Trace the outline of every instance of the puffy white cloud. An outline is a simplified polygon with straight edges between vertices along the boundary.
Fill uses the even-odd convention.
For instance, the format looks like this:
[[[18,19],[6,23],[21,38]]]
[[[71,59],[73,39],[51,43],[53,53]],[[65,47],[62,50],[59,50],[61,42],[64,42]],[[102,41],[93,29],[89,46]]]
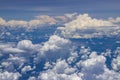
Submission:
[[[18,79],[21,75],[17,72],[14,73],[5,71],[6,72],[0,72],[0,80],[18,80]]]
[[[2,18],[0,18],[0,25],[5,25],[6,23],[6,21]]]
[[[23,41],[19,41],[17,45],[17,48],[24,50],[28,50],[33,48],[33,45],[31,41],[29,40],[21,40]]]
[[[31,21],[17,20],[11,20],[7,21],[2,18],[0,18],[0,25],[3,26],[17,27],[22,27],[30,28],[34,27],[32,28],[36,27],[40,26],[39,27],[43,25],[49,25],[56,24],[57,21],[52,17],[51,17],[47,15],[42,15],[40,16],[36,16],[36,19],[30,20]]]
[[[105,69],[104,73],[97,76],[96,75],[96,80],[119,80],[120,78],[120,74],[116,72],[106,69]]]
[[[47,15],[44,15],[40,16],[36,16],[37,19],[43,21],[44,23],[55,24],[56,22],[56,20],[54,18]]]
[[[7,22],[6,25],[7,26],[15,27],[13,26],[20,27],[18,26],[23,27],[27,26],[27,21],[19,21],[15,20],[11,20]]]
[[[4,69],[4,70],[11,71],[16,71],[16,69],[20,69],[27,61],[26,59],[22,57],[18,57],[11,55],[10,56],[10,57],[1,63],[1,67],[5,68]]]
[[[55,59],[59,57],[59,58],[62,57],[60,58],[65,57],[67,56],[65,55],[70,55],[67,53],[71,50],[69,49],[71,42],[69,40],[62,38],[56,35],[52,35],[47,42],[46,41],[40,49],[39,52],[38,57],[45,56],[46,56],[47,59],[51,58],[49,59]]]
[[[56,35],[54,35],[50,37],[48,41],[44,43],[43,48],[42,46],[41,51],[46,51],[53,50],[53,51],[57,49],[59,49],[65,46],[65,45],[70,43],[70,41],[66,39],[60,37]]]
[[[38,15],[40,16],[35,16],[35,19],[29,20],[30,21],[20,20],[11,20],[7,21],[2,18],[0,18],[0,25],[3,26],[9,26],[14,28],[15,27],[19,27],[32,28],[40,27],[46,25],[50,25],[62,23],[69,22],[67,21],[72,20],[73,17],[68,17],[67,15],[59,16],[54,16],[42,15]]]
[[[27,80],[36,80],[36,78],[35,77],[31,77]]]
[[[75,73],[75,69],[70,67],[65,60],[58,60],[55,64],[53,68],[52,69],[48,69],[48,70],[41,73],[38,77],[38,79],[45,80],[83,80],[81,79],[82,75],[83,74],[77,74]]]
[[[78,18],[70,22],[65,24],[66,28],[69,27],[67,28],[76,29],[76,28],[79,29],[85,29],[91,27],[105,26],[110,26],[114,25],[110,22],[105,20],[100,20],[93,18],[92,18],[87,14],[82,14],[84,15],[80,15],[76,17]]]
[[[64,14],[65,16],[71,19],[75,19],[76,18],[78,14],[76,13],[70,13],[72,14],[66,13],[68,14]]]
[[[24,66],[21,71],[22,73],[26,73],[27,71],[31,71],[32,69],[32,67],[28,65],[29,66]]]
[[[65,24],[65,27],[61,28],[63,29],[59,28],[57,29],[60,30],[62,35],[65,37],[70,38],[89,38],[96,37],[100,37],[104,35],[106,35],[106,36],[118,34],[120,31],[120,27],[113,23],[108,20],[104,20],[100,19],[92,18],[87,14],[82,14],[84,15],[78,15],[76,19],[72,21]]]
[[[22,50],[21,50],[17,48],[7,48],[3,49],[4,52],[11,53],[24,53],[26,51]]]
[[[118,58],[113,59],[112,64],[111,64],[113,69],[116,71],[120,71],[120,56],[116,57]]]
[[[109,18],[109,21],[115,23],[120,23],[120,17],[116,17],[118,18]]]

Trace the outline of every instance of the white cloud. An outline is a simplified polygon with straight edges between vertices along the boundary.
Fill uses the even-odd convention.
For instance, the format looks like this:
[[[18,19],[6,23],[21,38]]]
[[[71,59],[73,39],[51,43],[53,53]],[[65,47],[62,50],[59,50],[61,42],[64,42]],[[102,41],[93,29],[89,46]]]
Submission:
[[[5,71],[6,72],[0,72],[0,80],[18,80],[18,79],[21,75],[17,72],[14,73]]]
[[[6,23],[6,21],[2,18],[0,18],[0,25],[5,25]]]
[[[66,39],[60,37],[56,35],[54,35],[50,37],[48,41],[44,43],[43,48],[42,46],[41,51],[46,51],[53,50],[53,51],[57,49],[59,49],[65,46],[65,45],[70,43],[70,41]]]
[[[35,17],[39,20],[41,20],[45,23],[54,24],[56,23],[56,20],[54,18],[47,15],[43,15],[41,16],[37,16]]]
[[[75,19],[76,18],[78,14],[76,13],[70,13],[72,14],[67,13],[69,14],[64,14],[65,16],[71,19]]]
[[[20,69],[27,61],[26,59],[22,57],[18,57],[10,55],[10,57],[1,63],[1,67],[5,68],[4,69],[4,70],[11,71],[16,71],[16,69]]]
[[[120,23],[120,17],[114,18],[110,17],[112,18],[109,18],[109,21],[115,23]]]
[[[20,49],[24,50],[28,50],[32,49],[34,45],[32,43],[30,40],[21,40],[23,41],[19,41],[17,45],[17,48]]]
[[[36,78],[35,77],[31,77],[27,80],[36,80]]]
[[[4,52],[11,53],[25,53],[25,51],[23,50],[21,50],[17,48],[7,48],[3,49]]]
[[[32,69],[32,67],[28,65],[29,66],[24,66],[21,71],[22,73],[26,73],[27,71],[31,71]]]
[[[27,21],[22,21],[18,20],[20,21],[15,20],[11,20],[7,22],[6,25],[7,26],[16,27],[14,26],[18,27],[21,26],[19,27],[23,27],[27,26]]]
[[[7,21],[4,19],[0,17],[0,26],[3,26],[14,27],[12,28],[17,27],[24,27],[29,29],[30,27],[30,29],[33,28],[31,29],[38,27],[44,26],[48,25],[46,26],[56,24],[62,24],[70,21],[76,18],[77,13],[72,13],[74,14],[68,14],[56,16],[42,15],[35,16],[35,19],[29,20],[30,21],[20,20],[11,20]]]
[[[45,56],[49,59],[50,57],[52,59],[53,56],[53,59],[57,59],[54,57],[65,57],[65,55],[68,55],[69,49],[71,42],[68,40],[60,37],[56,35],[52,35],[47,42],[46,41],[40,49],[39,56],[39,57],[45,55],[47,55]],[[65,52],[67,53],[64,53]]]
[[[83,80],[81,78],[82,74],[80,75],[81,74],[76,74],[75,71],[75,69],[70,67],[65,60],[58,60],[55,64],[53,68],[52,69],[48,69],[48,70],[41,73],[38,77],[38,79],[45,80]]]
[[[113,59],[112,64],[111,64],[113,69],[116,71],[120,71],[120,56],[116,57],[118,58]]]
[[[105,52],[107,53],[99,54],[98,56],[98,53],[94,51],[93,52],[88,48],[81,46],[79,50],[77,52],[76,48],[76,46],[78,50],[78,46],[72,44],[72,42],[68,39],[61,37],[57,35],[52,35],[48,40],[48,41],[38,44],[33,44],[32,41],[28,40],[23,40],[18,42],[17,45],[14,42],[13,44],[7,43],[5,44],[0,42],[0,53],[1,55],[6,57],[6,59],[2,59],[0,65],[0,80],[5,80],[7,79],[12,80],[16,80],[20,77],[20,73],[19,73],[15,71],[20,70],[23,75],[27,72],[31,71],[30,75],[28,77],[30,78],[27,80],[108,80],[106,79],[113,80],[119,80],[120,74],[118,71],[120,70],[120,57],[119,59],[120,48],[118,47],[113,53],[108,49],[109,50]],[[74,19],[74,20],[70,22],[65,24],[65,27],[60,27],[57,29],[61,30],[61,34],[65,37],[72,38],[89,38],[93,37],[98,36],[98,37],[104,34],[104,35],[108,35],[109,33],[116,34],[120,31],[117,31],[120,29],[119,26],[114,26],[113,22],[115,21],[104,20],[91,18],[89,15],[85,14],[77,16],[76,14],[68,14],[65,16],[61,16],[51,17],[46,15],[42,16],[37,16],[37,19],[31,20],[26,22],[22,21],[14,21],[16,20],[6,22],[5,20],[1,18],[0,21],[0,25],[4,25],[9,23],[10,26],[15,26],[22,25],[22,26],[26,25],[33,26],[37,26],[43,24],[55,24],[57,19],[60,19],[64,21],[68,21]],[[106,57],[110,56],[112,55],[117,58],[112,59],[112,66],[113,70],[110,70],[106,65]],[[44,69],[43,71],[36,71],[38,67],[42,68],[41,67],[41,64],[43,68],[43,64],[44,65]],[[36,62],[33,60],[37,60],[36,59],[40,62],[39,64],[40,66],[38,66]],[[34,72],[35,74],[38,73],[36,74],[40,73],[37,77],[37,75],[33,76]],[[4,53],[4,52],[8,54],[7,58]],[[12,53],[18,53],[16,54],[10,54]],[[46,19],[48,20],[43,20]]]
[[[54,16],[42,15],[38,15],[40,16],[35,16],[35,19],[29,20],[30,21],[20,20],[12,20],[6,21],[5,19],[1,18],[0,19],[0,26],[4,26],[13,27],[14,28],[15,27],[19,27],[32,28],[40,27],[46,25],[50,25],[57,24],[62,22],[63,23],[67,22],[71,19],[65,15],[61,16]]]
[[[84,15],[78,15],[76,19],[72,21],[65,24],[65,28],[64,26],[61,31],[60,29],[62,29],[58,27],[58,28],[61,32],[61,33],[64,37],[71,38],[89,38],[96,37],[100,37],[104,35],[108,36],[113,35],[115,35],[119,33],[120,31],[120,27],[113,23],[108,20],[104,20],[100,19],[92,18],[87,14],[82,14]]]
[[[17,27],[23,27],[30,28],[39,27],[43,25],[49,25],[56,24],[57,21],[52,17],[51,17],[47,15],[42,15],[40,16],[36,16],[36,19],[30,20],[31,21],[17,20],[11,20],[7,21],[2,18],[0,18],[0,25],[3,26]]]
[[[97,76],[96,75],[96,80],[119,80],[120,78],[120,74],[116,72],[106,69],[105,69],[104,73]]]

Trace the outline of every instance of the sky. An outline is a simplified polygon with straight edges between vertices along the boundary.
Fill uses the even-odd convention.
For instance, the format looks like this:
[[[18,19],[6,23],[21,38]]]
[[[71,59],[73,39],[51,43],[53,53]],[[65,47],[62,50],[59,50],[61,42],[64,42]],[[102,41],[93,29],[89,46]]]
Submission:
[[[119,6],[120,0],[0,0],[0,80],[120,80],[120,4]]]
[[[50,16],[58,15],[62,15],[68,13],[72,13],[76,12],[80,14],[87,13],[94,17],[99,18],[103,17],[101,18],[115,17],[119,16],[120,12],[120,8],[118,7],[120,7],[119,2],[120,4],[120,0],[0,0],[0,17],[1,17],[7,20],[13,19],[18,20],[29,20],[34,18],[34,16],[39,15],[52,15]]]

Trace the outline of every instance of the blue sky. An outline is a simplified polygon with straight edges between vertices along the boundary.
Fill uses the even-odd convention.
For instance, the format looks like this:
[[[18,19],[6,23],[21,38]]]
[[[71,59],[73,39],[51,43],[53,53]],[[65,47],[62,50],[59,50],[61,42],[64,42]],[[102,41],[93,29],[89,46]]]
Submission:
[[[120,5],[120,0],[0,0],[0,17],[2,17],[6,19],[6,20],[13,19],[17,19],[28,20],[34,18],[34,16],[39,15],[62,15],[66,13],[72,13],[76,12],[80,14],[85,13],[87,13],[94,17],[100,18],[115,17],[119,16],[120,12],[120,8],[118,7],[120,7],[119,3]]]

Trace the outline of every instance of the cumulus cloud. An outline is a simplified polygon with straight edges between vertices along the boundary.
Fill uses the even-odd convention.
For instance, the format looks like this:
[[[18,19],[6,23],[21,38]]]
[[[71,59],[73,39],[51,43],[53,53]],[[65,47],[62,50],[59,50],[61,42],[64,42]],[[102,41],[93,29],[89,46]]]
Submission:
[[[6,23],[6,21],[2,18],[0,18],[0,25],[5,25]]]
[[[2,18],[0,18],[0,25],[3,26],[17,27],[28,27],[26,28],[36,27],[44,25],[49,25],[56,24],[57,21],[53,18],[47,15],[43,15],[39,16],[36,16],[36,19],[30,20],[31,21],[17,20],[11,20],[7,21]]]
[[[37,16],[35,17],[39,20],[43,20],[42,21],[47,23],[54,24],[56,23],[56,20],[54,18],[47,15],[43,15],[41,16]]]
[[[114,18],[110,17],[112,18],[109,18],[109,21],[115,23],[120,23],[120,17]]]
[[[116,71],[120,71],[120,56],[116,57],[118,58],[113,59],[112,64],[111,64],[113,69]]]
[[[21,71],[22,73],[26,73],[27,71],[31,71],[32,70],[31,66],[27,65],[29,66],[24,66]]]
[[[43,26],[48,26],[56,24],[64,25],[63,24],[72,20],[76,18],[77,14],[78,13],[73,13],[71,14],[67,14],[56,16],[42,15],[35,16],[35,19],[29,20],[30,21],[20,20],[12,20],[6,21],[5,19],[1,18],[0,19],[0,26],[1,26],[14,27],[12,28],[16,27],[20,27],[31,28],[29,29]]]
[[[6,72],[0,72],[0,80],[18,80],[18,79],[21,75],[17,72],[14,73],[5,71]]]
[[[20,20],[12,20],[6,21],[5,19],[1,18],[0,19],[0,26],[4,26],[17,27],[33,28],[39,27],[47,25],[48,26],[49,25],[58,24],[62,24],[71,20],[74,19],[74,18],[76,14],[66,14],[64,15],[56,16],[42,15],[35,16],[35,19],[29,20],[30,21]]]
[[[89,57],[90,58],[82,61],[83,60],[79,60],[76,64],[74,61],[75,65],[76,66],[73,66],[69,65],[69,64],[66,60],[62,60],[58,59],[55,63],[51,64],[53,67],[48,68],[46,71],[40,72],[40,76],[39,74],[38,79],[45,80],[62,80],[60,79],[65,80],[94,80],[92,79],[97,80],[107,80],[105,79],[115,80],[113,79],[119,80],[119,78],[120,74],[112,70],[109,70],[106,66],[106,62],[105,64],[106,58],[104,56],[100,55],[98,55],[94,52],[92,52]]]
[[[18,41],[17,48],[25,50],[26,49],[32,49],[33,45],[31,41],[29,40],[23,40],[19,42]]]
[[[21,21],[11,20],[7,22],[6,25],[7,26],[11,26],[12,27],[16,26],[17,28],[17,26],[24,27],[27,25],[27,21]]]
[[[82,74],[80,75],[79,75],[75,73],[75,69],[70,67],[65,60],[58,60],[55,64],[53,68],[52,69],[48,69],[48,70],[41,73],[38,77],[38,79],[47,80],[83,80],[81,78]]]
[[[60,30],[62,35],[65,37],[70,38],[89,38],[96,37],[100,37],[104,35],[106,35],[106,36],[118,34],[120,29],[118,25],[117,27],[117,25],[113,23],[108,20],[104,20],[100,19],[92,18],[87,14],[82,14],[84,15],[78,15],[76,19],[72,21],[65,24],[65,27],[61,28],[58,27],[58,30]]]
[[[56,35],[52,35],[49,39],[49,40],[44,43],[43,44],[39,51],[38,58],[36,59],[38,59],[44,56],[45,57],[47,58],[45,59],[56,60],[58,58],[63,58],[68,56],[70,51],[71,43],[69,40],[62,38]]]

